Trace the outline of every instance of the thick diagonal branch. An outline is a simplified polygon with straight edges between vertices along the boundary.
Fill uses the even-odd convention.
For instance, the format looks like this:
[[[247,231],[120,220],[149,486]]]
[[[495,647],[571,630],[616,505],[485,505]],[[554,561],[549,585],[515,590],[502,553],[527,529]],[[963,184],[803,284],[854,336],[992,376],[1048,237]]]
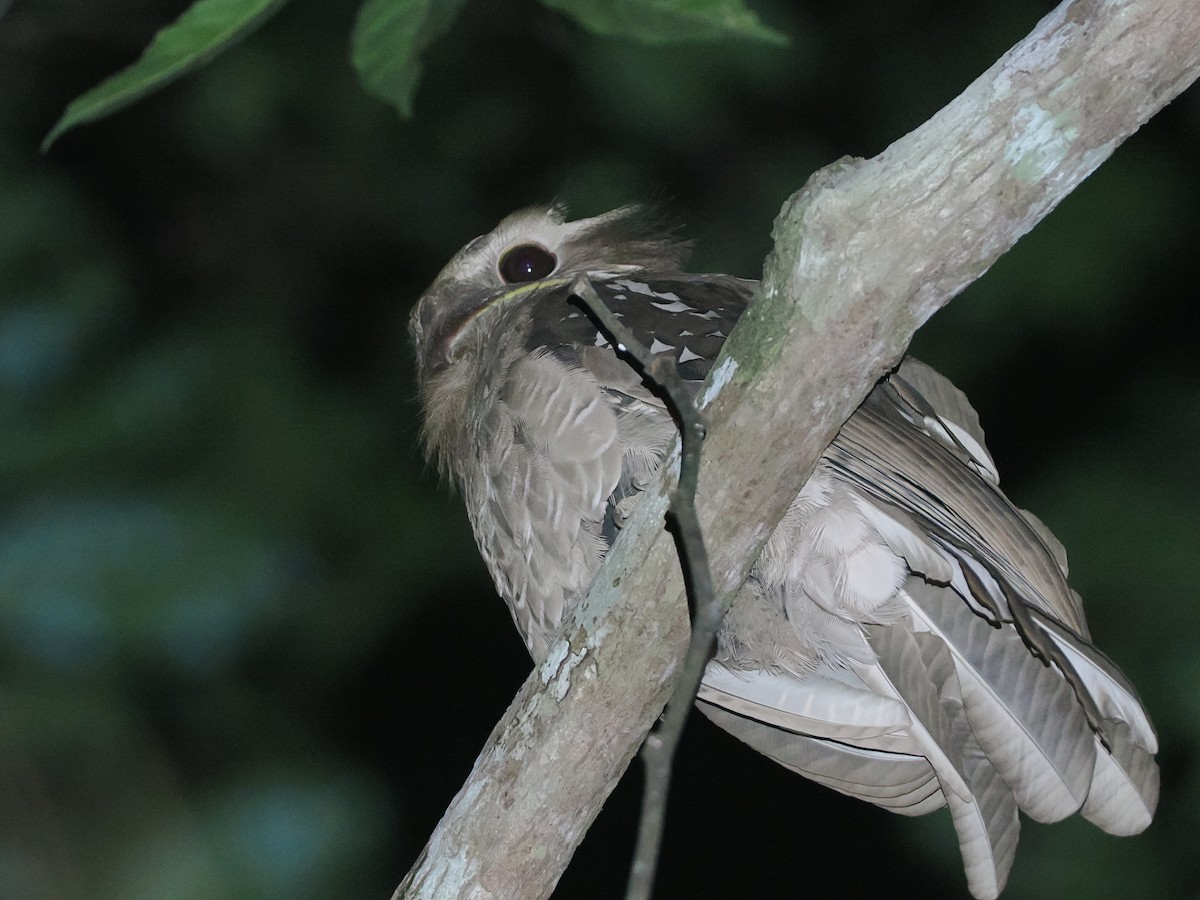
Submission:
[[[652,355],[604,304],[586,275],[579,275],[571,286],[572,295],[582,302],[589,316],[621,356],[627,357],[634,367],[663,398],[680,432],[680,467],[678,481],[670,497],[671,522],[693,613],[691,633],[682,671],[663,717],[642,745],[641,754],[646,771],[641,815],[625,900],[647,900],[651,896],[660,848],[674,757],[688,714],[696,698],[707,663],[712,654],[716,636],[733,594],[720,597],[714,591],[704,538],[696,510],[701,444],[708,428],[680,375],[673,355]]]

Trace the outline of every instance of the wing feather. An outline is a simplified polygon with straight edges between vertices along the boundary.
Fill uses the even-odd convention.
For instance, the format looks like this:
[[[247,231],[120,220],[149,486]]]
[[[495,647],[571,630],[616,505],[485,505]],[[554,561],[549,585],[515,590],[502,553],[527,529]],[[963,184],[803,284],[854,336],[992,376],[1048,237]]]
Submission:
[[[813,736],[858,743],[866,739],[890,734],[907,728],[911,721],[907,708],[895,698],[880,695],[846,673],[840,674],[830,667],[798,677],[785,672],[735,672],[716,662],[709,664],[698,696],[709,703],[773,726]]]
[[[734,713],[701,700],[697,708],[713,722],[757,751],[795,772],[841,793],[866,801],[895,813],[912,816],[922,815],[944,806],[945,802],[932,767],[924,756],[873,750],[786,731]]]
[[[910,576],[904,590],[917,627],[928,631],[942,640],[952,655],[967,717],[978,742],[994,766],[1011,787],[1021,808],[1040,822],[1056,821],[1077,811],[1087,797],[1094,763],[1094,736],[1069,684],[1056,672],[1033,657],[1012,627],[994,628],[975,614],[951,591]]]

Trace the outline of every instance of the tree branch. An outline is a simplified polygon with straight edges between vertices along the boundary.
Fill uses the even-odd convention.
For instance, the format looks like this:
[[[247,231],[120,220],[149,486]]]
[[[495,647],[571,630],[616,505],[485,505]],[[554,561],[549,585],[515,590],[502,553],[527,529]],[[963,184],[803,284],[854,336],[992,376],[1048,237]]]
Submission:
[[[626,900],[650,900],[660,851],[674,755],[716,643],[716,636],[734,595],[720,597],[714,593],[703,533],[696,511],[701,445],[708,428],[680,375],[674,356],[653,353],[641,344],[599,297],[587,275],[578,275],[571,286],[572,296],[583,304],[587,314],[621,357],[626,359],[664,401],[680,433],[680,463],[677,486],[671,491],[669,503],[672,527],[692,611],[691,634],[683,666],[659,725],[644,740],[640,752],[645,769],[642,809],[626,893]]]
[[[870,160],[844,160],[818,172],[785,205],[775,227],[776,246],[766,266],[761,294],[734,331],[703,398],[710,427],[702,461],[699,511],[718,595],[737,590],[780,517],[841,425],[881,375],[898,361],[916,329],[1025,234],[1146,120],[1192,82],[1200,71],[1200,5],[1193,0],[1082,0],[1063,4],[935,117]],[[673,460],[625,527],[564,638],[525,683],[478,758],[472,772],[394,897],[535,898],[549,895],[581,839],[669,696],[687,640],[686,606],[671,537],[661,529]]]

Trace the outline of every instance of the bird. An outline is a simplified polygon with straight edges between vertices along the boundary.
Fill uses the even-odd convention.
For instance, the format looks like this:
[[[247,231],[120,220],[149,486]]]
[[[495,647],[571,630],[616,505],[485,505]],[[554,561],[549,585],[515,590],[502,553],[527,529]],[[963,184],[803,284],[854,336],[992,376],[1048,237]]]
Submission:
[[[771,535],[723,621],[695,703],[707,718],[768,758],[832,790],[910,817],[949,807],[971,895],[986,900],[1002,892],[1015,857],[1022,813],[1041,823],[1078,813],[1111,835],[1137,834],[1150,824],[1159,797],[1156,732],[1130,680],[1092,642],[1079,595],[1069,586],[1066,551],[1045,525],[1004,495],[977,414],[961,391],[932,368],[908,356],[880,381],[840,430]],[[670,354],[688,391],[698,393],[724,342],[753,297],[757,282],[729,275],[686,273],[688,246],[644,207],[629,206],[572,222],[560,204],[518,210],[456,253],[416,304],[410,316],[425,455],[461,492],[480,553],[535,663],[542,661],[674,443],[676,427],[663,400],[572,298],[571,282],[584,274],[613,314],[654,354]]]

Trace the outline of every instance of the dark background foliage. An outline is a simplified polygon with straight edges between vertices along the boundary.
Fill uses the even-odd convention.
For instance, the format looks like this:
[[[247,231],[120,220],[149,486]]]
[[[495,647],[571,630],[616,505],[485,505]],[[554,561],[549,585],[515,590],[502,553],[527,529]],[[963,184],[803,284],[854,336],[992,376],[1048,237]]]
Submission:
[[[407,869],[529,665],[478,559],[459,503],[421,462],[405,323],[408,308],[454,250],[516,207],[560,196],[582,215],[634,200],[659,201],[696,241],[695,268],[757,274],[776,210],[813,170],[843,155],[870,156],[930,116],[1031,28],[1049,3],[756,3],[765,21],[792,36],[790,50],[739,42],[657,47],[594,37],[532,1],[474,2],[432,53],[410,122],[362,92],[347,61],[350,5],[299,1],[203,71],[119,115],[68,134],[44,157],[36,147],[69,99],[127,63],[185,4],[168,0],[11,0],[0,7],[0,896],[9,900],[385,897]],[[1200,231],[1200,96],[1193,89],[1142,130],[1038,228],[917,336],[916,351],[964,386],[980,411],[1011,496],[1038,512],[1065,541],[1097,640],[1137,682],[1162,734],[1163,799],[1157,824],[1137,839],[1111,839],[1077,818],[1051,827],[1027,822],[1008,897],[1188,897],[1200,882],[1194,837],[1200,830],[1200,634],[1197,451],[1200,439],[1195,247]],[[948,815],[903,820],[807,784],[696,719],[688,733],[673,794],[659,897],[960,896],[965,893]],[[613,796],[558,889],[563,898],[616,897],[624,881],[640,784],[635,768]]]

